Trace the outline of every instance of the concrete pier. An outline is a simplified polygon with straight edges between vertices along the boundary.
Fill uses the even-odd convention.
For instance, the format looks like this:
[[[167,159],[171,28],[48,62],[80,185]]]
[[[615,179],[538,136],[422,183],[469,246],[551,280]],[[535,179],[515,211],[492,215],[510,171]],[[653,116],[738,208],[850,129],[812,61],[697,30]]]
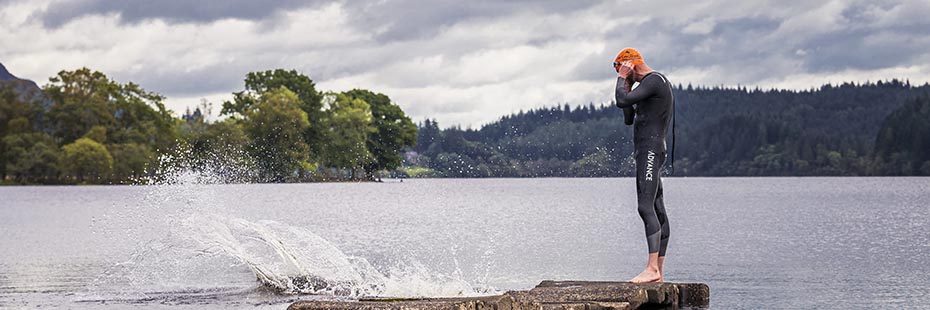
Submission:
[[[634,284],[626,282],[548,281],[544,281],[532,289],[524,291],[510,291],[501,295],[469,298],[366,298],[349,301],[299,301],[290,305],[289,310],[346,309],[386,310],[391,309],[418,309],[422,310],[441,309],[505,310],[550,309],[577,309],[581,310],[608,309],[624,310],[629,309],[700,309],[709,307],[709,286],[701,283],[676,283]]]

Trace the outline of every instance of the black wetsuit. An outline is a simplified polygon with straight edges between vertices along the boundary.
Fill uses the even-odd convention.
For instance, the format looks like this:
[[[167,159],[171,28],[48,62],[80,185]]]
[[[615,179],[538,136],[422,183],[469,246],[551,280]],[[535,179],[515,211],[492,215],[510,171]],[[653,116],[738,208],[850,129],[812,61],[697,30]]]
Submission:
[[[674,101],[671,86],[665,77],[656,71],[646,75],[637,88],[627,93],[627,81],[618,78],[615,95],[617,106],[621,108],[635,107],[634,136],[634,155],[636,166],[636,182],[638,205],[638,211],[644,222],[649,253],[659,252],[659,256],[665,256],[670,232],[668,220],[663,201],[663,188],[660,175],[666,158],[666,146],[665,139]]]

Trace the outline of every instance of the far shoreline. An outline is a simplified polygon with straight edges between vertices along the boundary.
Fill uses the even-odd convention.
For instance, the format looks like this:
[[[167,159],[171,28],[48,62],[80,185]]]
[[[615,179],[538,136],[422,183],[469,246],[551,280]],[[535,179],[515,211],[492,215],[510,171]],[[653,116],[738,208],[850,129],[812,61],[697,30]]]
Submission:
[[[0,188],[27,187],[107,187],[111,186],[115,187],[126,186],[161,186],[184,185],[275,185],[298,184],[347,184],[351,183],[366,184],[391,183],[404,183],[405,181],[428,180],[513,180],[554,179],[635,179],[631,176],[615,176],[610,177],[495,177],[477,178],[443,177],[403,178],[384,178],[380,181],[374,180],[358,180],[354,181],[342,180],[325,181],[303,182],[239,182],[217,183],[175,184],[170,183],[162,184],[45,184],[22,184],[0,183]],[[799,179],[822,178],[902,178],[915,179],[930,178],[930,176],[890,176],[886,175],[878,176],[838,176],[827,175],[823,176],[663,176],[663,179],[773,179]]]

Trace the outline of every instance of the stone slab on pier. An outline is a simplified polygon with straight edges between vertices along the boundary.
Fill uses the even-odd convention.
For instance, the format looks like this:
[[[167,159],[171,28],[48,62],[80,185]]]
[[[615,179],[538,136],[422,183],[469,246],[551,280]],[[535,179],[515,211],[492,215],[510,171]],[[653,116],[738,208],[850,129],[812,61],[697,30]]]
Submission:
[[[709,304],[709,287],[702,283],[671,283],[637,284],[626,282],[553,281],[552,281],[544,281],[532,289],[524,291],[510,291],[501,295],[481,297],[460,298],[366,298],[348,301],[299,301],[288,306],[289,310],[350,309],[383,310],[406,309],[430,310],[435,309],[505,310],[550,309],[579,309],[583,310],[604,309],[624,310],[629,309],[694,309],[707,308]]]

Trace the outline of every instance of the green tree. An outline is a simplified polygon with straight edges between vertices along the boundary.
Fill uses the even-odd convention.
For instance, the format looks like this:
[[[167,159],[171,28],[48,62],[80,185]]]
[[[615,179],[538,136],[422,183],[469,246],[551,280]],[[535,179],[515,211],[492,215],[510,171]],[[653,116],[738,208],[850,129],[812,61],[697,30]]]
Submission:
[[[415,145],[417,137],[417,127],[405,114],[400,107],[392,103],[389,97],[383,94],[361,89],[354,89],[343,94],[352,99],[359,99],[369,103],[372,117],[372,129],[366,140],[366,145],[374,159],[363,166],[367,175],[370,179],[373,172],[380,170],[393,170],[398,168],[402,162],[402,150]]]
[[[163,145],[173,142],[172,127],[174,120],[169,111],[164,106],[162,96],[145,90],[133,83],[122,84],[112,80],[102,73],[85,68],[72,71],[60,71],[57,76],[50,78],[50,83],[45,87],[45,91],[55,103],[49,113],[54,124],[54,133],[66,142],[74,141],[89,132],[91,128],[98,125],[106,128],[109,136],[116,142],[131,142],[156,141]]]
[[[0,82],[0,142],[2,142],[3,138],[9,135],[27,133],[39,129],[36,125],[40,125],[44,123],[44,115],[41,106],[36,102],[23,102],[16,93],[13,85],[7,85]],[[0,143],[0,181],[6,178],[7,172],[6,168],[9,161],[13,160],[20,161],[15,157],[5,147],[3,143]]]
[[[240,122],[231,119],[227,119],[222,121],[211,123],[207,129],[205,135],[205,139],[210,141],[210,146],[212,150],[222,149],[225,150],[239,150],[244,149],[247,144],[249,139],[244,130]]]
[[[111,144],[107,145],[108,150],[112,156],[113,160],[112,181],[120,183],[129,183],[138,179],[143,176],[148,165],[156,160],[156,155],[146,144],[132,143],[125,143],[121,144]]]
[[[238,114],[243,115],[255,105],[259,103],[263,94],[285,87],[295,93],[299,100],[300,104],[300,108],[306,112],[313,111],[320,111],[322,108],[321,100],[322,96],[315,88],[315,84],[309,77],[294,70],[275,69],[259,72],[252,72],[248,73],[245,79],[245,90],[233,93],[234,99],[223,103],[221,115],[233,115]]]
[[[434,147],[433,153],[428,151],[435,145],[437,146],[441,145],[442,136],[442,131],[439,127],[437,121],[428,119],[424,119],[423,125],[419,126],[417,140],[415,147],[416,151],[422,154],[434,155],[443,152]]]
[[[105,146],[89,138],[81,138],[73,142],[62,147],[63,154],[61,158],[61,166],[64,173],[77,181],[81,183],[88,182],[100,182],[111,173],[113,166],[113,158]]]
[[[23,132],[4,136],[1,144],[5,152],[1,155],[6,158],[3,169],[15,180],[24,183],[56,183],[59,172],[58,164],[60,153],[57,144],[52,137],[45,133],[33,132]]]
[[[106,143],[107,137],[106,128],[99,125],[91,127],[91,128],[83,137],[91,139],[100,143]]]
[[[309,146],[310,158],[316,156],[321,151],[322,135],[319,124],[324,116],[321,100],[322,96],[316,89],[315,84],[310,77],[295,70],[276,69],[264,71],[248,73],[245,79],[245,87],[243,91],[233,93],[233,101],[225,101],[220,114],[229,116],[243,115],[262,100],[264,94],[284,87],[295,93],[299,100],[299,108],[305,112],[310,124],[302,134],[305,142]]]
[[[153,164],[156,157],[151,154],[151,150],[168,150],[174,146],[178,136],[175,119],[163,104],[164,96],[144,90],[138,84],[130,83],[123,84],[110,79],[105,74],[85,68],[72,71],[60,71],[57,76],[51,78],[45,90],[54,103],[48,113],[51,126],[50,132],[63,143],[69,143],[85,137],[100,143],[105,143],[119,149],[117,179],[123,180],[129,175],[138,175],[138,171],[130,173],[127,169],[135,170],[146,164]],[[70,167],[79,169],[70,171],[85,173],[81,178],[95,182],[109,173],[113,163],[111,162],[106,169],[82,169],[88,167]],[[125,156],[141,156],[137,158],[130,158]],[[126,151],[131,148],[135,151]],[[138,151],[144,149],[150,151]]]
[[[330,94],[328,100],[330,101],[325,122],[325,136],[327,142],[324,146],[324,165],[331,167],[348,169],[352,172],[350,178],[357,178],[356,171],[373,160],[373,156],[366,145],[369,135],[373,133],[372,120],[372,114],[369,104],[363,100],[352,98],[343,94]]]
[[[249,140],[242,127],[243,120],[231,118],[227,118],[223,120],[214,122],[209,122],[202,117],[185,117],[179,127],[181,138],[190,148],[191,153],[196,156],[205,156],[212,157],[212,154],[223,153],[240,154],[238,151],[244,150]]]
[[[300,101],[295,93],[284,87],[279,88],[264,94],[259,102],[245,112],[244,127],[246,133],[251,139],[251,143],[248,148],[250,154],[255,159],[263,177],[270,181],[281,182],[295,175],[307,160],[308,146],[302,137],[302,133],[306,131],[310,126],[306,113],[300,109]]]

